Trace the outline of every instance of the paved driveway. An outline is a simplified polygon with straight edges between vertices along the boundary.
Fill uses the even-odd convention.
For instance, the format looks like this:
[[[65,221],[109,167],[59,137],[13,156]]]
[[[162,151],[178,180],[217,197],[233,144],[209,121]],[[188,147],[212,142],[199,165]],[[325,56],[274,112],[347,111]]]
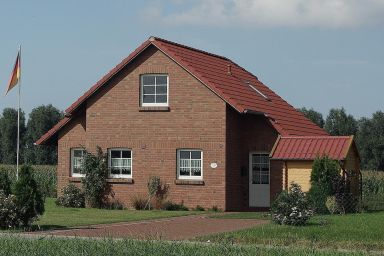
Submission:
[[[269,223],[265,220],[245,219],[227,219],[211,218],[207,216],[199,215],[197,216],[188,216],[154,220],[111,224],[95,225],[87,227],[82,227],[73,229],[57,230],[42,232],[34,232],[34,234],[44,235],[65,236],[96,237],[130,238],[139,239],[152,239],[175,240],[184,240],[199,236],[217,233],[232,231],[249,228],[258,225]]]

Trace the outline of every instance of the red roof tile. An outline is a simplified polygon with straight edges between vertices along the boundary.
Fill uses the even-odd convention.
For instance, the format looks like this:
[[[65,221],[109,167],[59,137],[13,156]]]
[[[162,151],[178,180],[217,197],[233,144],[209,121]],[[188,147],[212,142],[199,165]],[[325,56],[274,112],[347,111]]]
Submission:
[[[241,113],[250,113],[255,112],[262,113],[269,118],[271,123],[281,135],[296,135],[300,136],[311,135],[328,135],[325,131],[306,118],[302,113],[298,111],[261,82],[252,74],[229,59],[221,56],[172,42],[160,38],[152,37],[141,45],[132,53],[102,78],[66,110],[66,114],[73,114],[83,103],[116,74],[149,46],[153,45],[178,64],[206,86],[218,96],[234,108]],[[51,130],[35,143],[42,144],[46,142],[52,135],[60,130],[63,127],[56,125],[56,130]],[[228,74],[228,66],[230,66],[231,74]]]
[[[353,136],[284,136],[278,138],[272,151],[270,155],[272,160],[312,160],[319,156],[324,156],[326,155],[331,158],[337,160],[344,160],[353,142]]]

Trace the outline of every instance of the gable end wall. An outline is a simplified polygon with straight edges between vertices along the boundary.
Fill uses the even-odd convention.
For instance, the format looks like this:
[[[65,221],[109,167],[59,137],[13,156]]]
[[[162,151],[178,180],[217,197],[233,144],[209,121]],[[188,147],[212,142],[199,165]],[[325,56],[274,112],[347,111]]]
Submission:
[[[84,144],[89,151],[95,151],[96,146],[101,146],[105,152],[110,148],[118,147],[131,149],[133,156],[132,172],[133,184],[113,182],[112,187],[115,194],[115,199],[119,200],[129,206],[132,198],[140,195],[144,197],[147,195],[147,182],[149,177],[154,175],[158,176],[170,186],[168,199],[176,203],[183,203],[190,208],[200,205],[206,208],[216,206],[222,209],[226,209],[225,200],[225,123],[226,103],[178,65],[154,47],[150,47],[134,61],[108,82],[108,84],[87,101],[84,121],[86,118],[86,129],[72,129],[74,119],[60,134],[59,143],[59,180],[58,191],[69,182],[70,162],[69,148],[80,143]],[[169,102],[170,110],[165,112],[149,111],[143,111],[140,107],[139,97],[140,93],[140,75],[146,73],[167,73],[169,77]],[[176,151],[179,148],[203,149],[203,177],[204,185],[176,185]],[[209,166],[214,162],[219,166],[214,169]]]

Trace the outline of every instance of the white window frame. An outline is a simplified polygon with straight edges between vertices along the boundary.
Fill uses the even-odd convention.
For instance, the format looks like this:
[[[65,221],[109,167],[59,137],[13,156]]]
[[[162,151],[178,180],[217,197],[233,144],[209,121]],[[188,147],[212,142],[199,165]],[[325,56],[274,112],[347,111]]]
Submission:
[[[169,75],[167,74],[144,74],[140,76],[140,100],[141,106],[146,107],[168,107],[169,105]],[[143,77],[154,76],[154,77],[159,76],[165,76],[167,79],[167,102],[165,103],[145,103],[143,102],[144,90]],[[155,93],[155,99],[156,97],[156,91]],[[155,88],[157,85],[156,83]]]
[[[182,149],[177,149],[177,179],[184,180],[202,180],[203,178],[203,150],[199,149],[194,149],[184,148]],[[201,175],[199,176],[194,176],[188,175],[190,176],[180,175],[180,152],[182,151],[197,151],[201,153]]]
[[[250,177],[251,181],[252,184],[259,185],[270,185],[271,174],[271,170],[270,157],[269,158],[270,153],[262,151],[252,151],[254,152],[249,152],[251,153],[251,157],[250,161],[251,161],[252,172],[252,176]],[[252,157],[254,154],[259,155],[269,156],[268,157],[268,183],[262,183],[262,180],[261,175],[262,177],[261,170],[259,175],[260,181],[260,183],[253,183],[253,161]]]
[[[108,169],[109,171],[108,176],[111,178],[132,178],[133,168],[133,153],[132,149],[128,148],[109,148],[108,151]],[[130,151],[131,154],[130,163],[131,174],[112,174],[111,171],[112,166],[111,165],[112,161],[111,152],[116,150],[117,151]]]
[[[78,150],[83,151],[83,156],[84,158],[85,149],[83,148],[71,148],[70,151],[71,161],[70,159],[71,165],[71,177],[85,177],[85,174],[79,173],[75,173],[73,172],[74,168],[74,152]]]

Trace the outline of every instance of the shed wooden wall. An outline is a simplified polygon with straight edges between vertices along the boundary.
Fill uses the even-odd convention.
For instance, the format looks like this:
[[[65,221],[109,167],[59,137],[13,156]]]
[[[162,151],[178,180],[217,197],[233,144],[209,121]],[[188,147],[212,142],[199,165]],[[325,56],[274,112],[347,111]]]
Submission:
[[[293,182],[298,183],[301,187],[303,192],[307,192],[310,188],[310,179],[312,168],[313,161],[287,161],[286,165],[288,170],[287,175],[287,181],[288,189],[292,181]]]

